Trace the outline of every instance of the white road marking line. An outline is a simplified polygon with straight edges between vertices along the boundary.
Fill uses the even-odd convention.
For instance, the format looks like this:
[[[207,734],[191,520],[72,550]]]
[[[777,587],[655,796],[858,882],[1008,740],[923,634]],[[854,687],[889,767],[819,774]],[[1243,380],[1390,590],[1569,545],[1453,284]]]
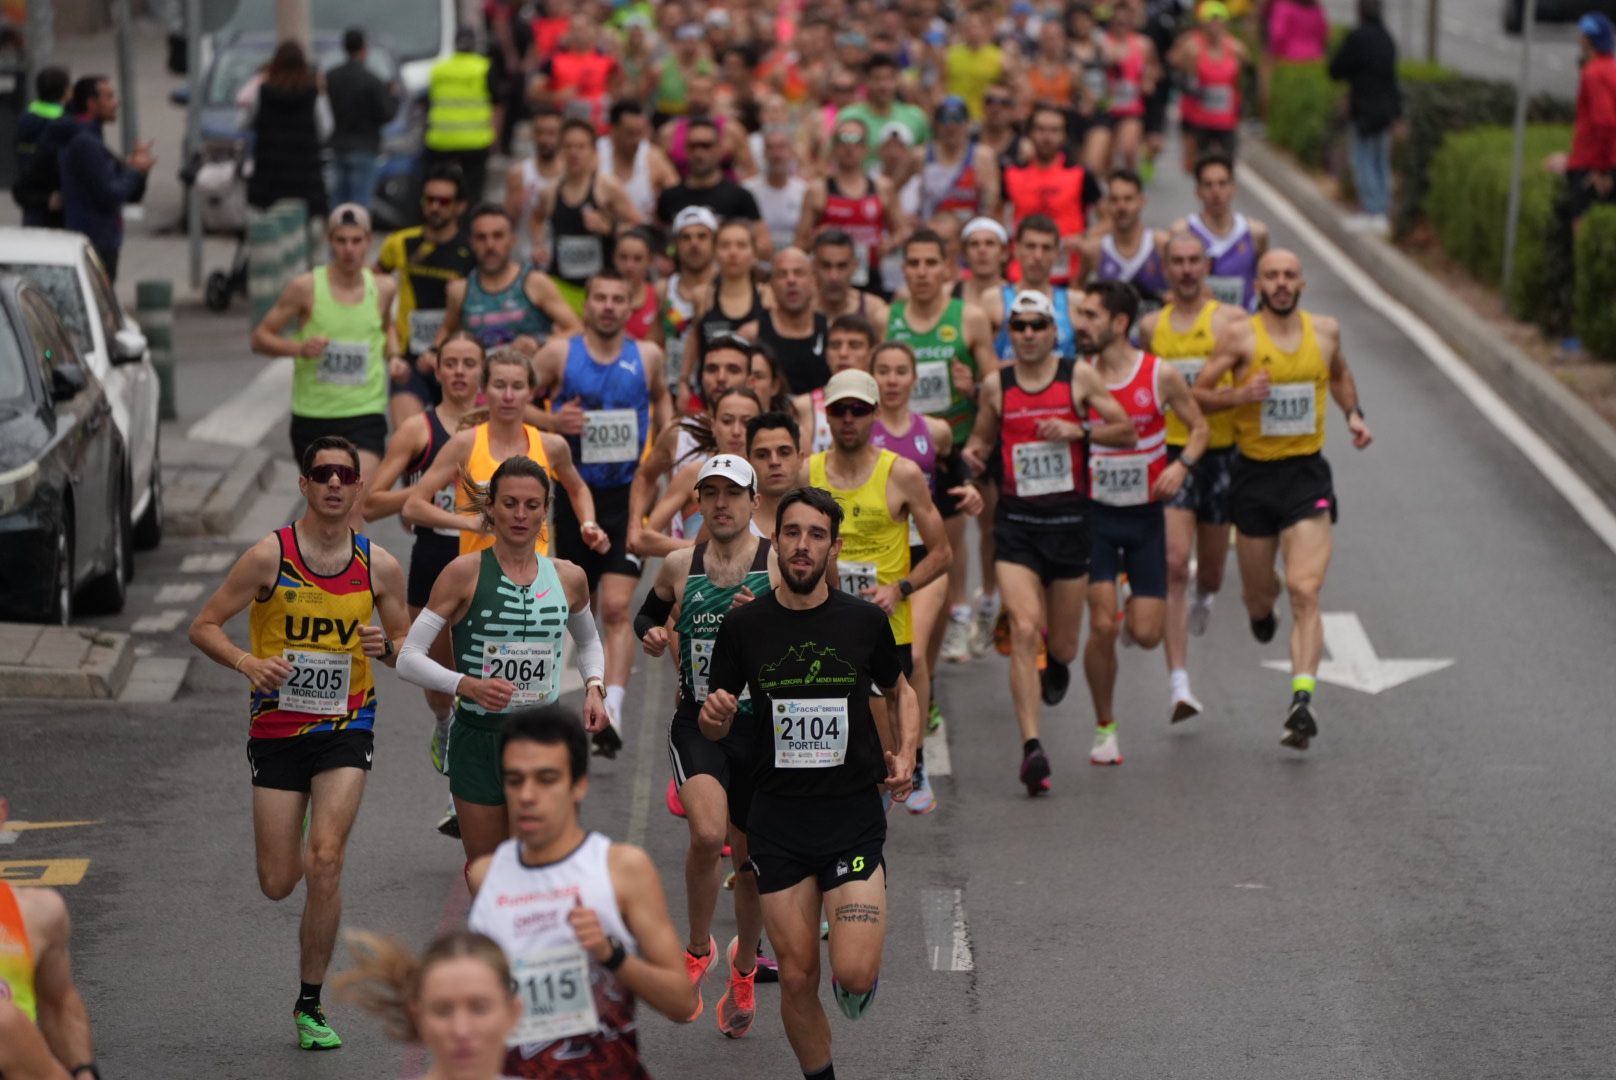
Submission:
[[[930,887],[922,890],[921,898],[926,950],[931,971],[969,972],[974,970],[974,954],[970,943],[961,890],[957,888]]]
[[[184,573],[216,573],[227,569],[236,557],[227,552],[217,552],[215,553],[200,553],[187,555],[183,558],[179,570]]]
[[[1250,882],[1245,883],[1238,883],[1233,886],[1238,889],[1255,890],[1264,890],[1270,887],[1264,884]]]
[[[926,735],[924,741],[924,760],[927,775],[933,778],[951,776],[951,759],[947,733],[947,721],[943,720],[935,731]]]
[[[158,592],[155,603],[162,605],[178,604],[193,602],[202,595],[204,588],[203,583],[193,582],[173,583],[162,586]]]
[[[1329,658],[1321,662],[1317,675],[1321,680],[1373,695],[1419,677],[1445,669],[1456,661],[1449,659],[1383,659],[1377,653],[1357,614],[1350,612],[1324,612],[1322,617],[1325,645]],[[1263,660],[1262,667],[1287,673],[1291,672],[1291,661],[1287,660]]]
[[[669,700],[672,690],[667,674],[672,666],[659,661],[651,664],[647,673],[641,707],[642,719],[635,737],[637,744],[629,748],[625,734],[625,749],[632,749],[636,757],[632,785],[627,843],[643,847],[651,804],[653,761],[666,760],[666,736],[659,738],[658,705],[651,705]]]
[[[1242,183],[1273,210],[1286,226],[1296,232],[1367,305],[1371,306],[1420,349],[1436,368],[1449,378],[1487,420],[1523,454],[1612,552],[1616,554],[1616,516],[1560,455],[1537,433],[1415,313],[1391,296],[1305,218],[1293,204],[1262,178],[1249,170],[1242,174]]]
[[[185,609],[176,608],[140,617],[130,626],[133,633],[160,633],[173,632],[186,617],[187,613]]]
[[[284,421],[289,412],[291,387],[295,361],[284,357],[268,361],[254,379],[237,393],[191,426],[187,433],[189,439],[247,447],[256,446],[272,430]]]

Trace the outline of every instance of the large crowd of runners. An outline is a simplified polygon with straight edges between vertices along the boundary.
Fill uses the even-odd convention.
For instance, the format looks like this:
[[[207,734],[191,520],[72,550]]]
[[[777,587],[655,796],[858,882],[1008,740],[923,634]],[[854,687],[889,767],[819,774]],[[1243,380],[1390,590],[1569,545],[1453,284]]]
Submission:
[[[344,852],[371,766],[378,663],[422,689],[435,724],[420,736],[449,790],[439,829],[460,840],[472,901],[468,925],[416,955],[394,942],[357,936],[348,993],[434,1052],[436,1077],[645,1076],[634,1031],[637,1000],[680,1023],[702,1017],[707,975],[724,958],[715,1023],[731,1039],[750,1031],[760,982],[776,983],[789,1048],[808,1080],[833,1077],[831,1028],[818,997],[823,953],[838,1010],[855,1021],[875,1003],[888,918],[884,843],[890,820],[939,810],[921,748],[951,710],[944,664],[1007,672],[1006,710],[1004,780],[1039,798],[1057,781],[1040,727],[1089,713],[1065,702],[1079,656],[1096,726],[1090,763],[1120,766],[1119,721],[1139,725],[1272,707],[1276,736],[1297,752],[1319,737],[1320,600],[1338,508],[1323,444],[1332,400],[1355,447],[1371,442],[1336,319],[1305,310],[1303,262],[1235,208],[1237,123],[1247,63],[1236,12],[1214,0],[1187,11],[1151,4],[747,3],[555,4],[531,25],[556,55],[535,78],[529,145],[488,200],[449,165],[423,177],[422,224],[377,241],[362,207],[338,205],[328,218],[329,260],[293,281],[253,335],[258,352],[296,358],[291,436],[306,508],[243,555],[191,627],[197,648],[244,679],[258,880],[272,901],[305,886],[293,1023],[304,1050],[340,1048],[322,993],[339,935]],[[618,755],[635,664],[675,664],[675,698],[632,707],[667,711],[668,807],[688,830],[684,912],[672,916],[649,856],[578,825],[591,758]],[[1287,594],[1292,681],[1290,703],[1200,701],[1191,690],[1189,642],[1207,633],[1232,541],[1251,635],[1273,640]],[[1197,205],[1158,209],[1147,197],[1175,111]],[[1118,700],[1118,643],[1163,651],[1168,672],[1160,699]],[[0,1025],[33,1004],[34,972],[0,952]],[[411,551],[390,553],[365,535],[365,524],[397,513],[410,529]],[[45,923],[0,885],[0,926]],[[727,884],[737,933],[722,947],[711,932]],[[580,79],[566,55],[609,57],[607,80]],[[583,678],[582,700],[558,704],[568,658]],[[52,1049],[88,1054],[87,1020],[82,1040],[45,1029]],[[496,44],[510,39],[509,5],[488,4]],[[17,1050],[5,1076],[45,1076]],[[245,642],[224,628],[247,611]]]

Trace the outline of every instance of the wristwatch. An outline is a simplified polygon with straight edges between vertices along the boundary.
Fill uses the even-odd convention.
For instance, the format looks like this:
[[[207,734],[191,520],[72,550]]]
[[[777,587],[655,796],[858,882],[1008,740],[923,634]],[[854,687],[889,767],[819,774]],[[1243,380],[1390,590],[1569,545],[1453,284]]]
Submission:
[[[1187,471],[1193,471],[1198,464],[1199,459],[1192,459],[1182,453],[1177,460],[1181,464],[1185,467]]]
[[[608,935],[605,940],[613,948],[610,956],[601,965],[609,971],[615,971],[623,964],[627,955],[624,943],[616,935]]]
[[[906,599],[910,597],[914,591],[914,585],[906,578],[898,580],[897,585],[901,595]]]
[[[384,645],[381,659],[386,659],[392,656],[395,651],[394,645],[392,639],[388,637],[384,637]]]
[[[1365,414],[1361,405],[1355,404],[1354,406],[1346,410],[1346,415],[1349,420],[1355,416],[1359,419],[1365,419]]]

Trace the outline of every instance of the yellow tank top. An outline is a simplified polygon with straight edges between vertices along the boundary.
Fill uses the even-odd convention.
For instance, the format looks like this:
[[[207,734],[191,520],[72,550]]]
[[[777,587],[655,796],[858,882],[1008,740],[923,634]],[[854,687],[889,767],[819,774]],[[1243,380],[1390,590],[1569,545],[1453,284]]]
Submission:
[[[294,525],[276,531],[281,550],[278,578],[269,596],[254,603],[249,616],[250,650],[255,657],[286,656],[295,671],[277,692],[251,691],[251,738],[281,738],[319,732],[372,729],[376,700],[370,662],[363,652],[359,627],[371,623],[374,607],[370,570],[370,539],[353,533],[353,550],[348,566],[329,578],[313,572],[302,558]]]
[[[1174,307],[1170,302],[1160,312],[1149,347],[1151,353],[1173,364],[1192,386],[1213,348],[1214,340],[1212,321],[1219,306],[1218,301],[1208,301],[1202,308],[1190,330],[1182,333],[1173,330],[1171,319]],[[1235,440],[1233,414],[1229,409],[1206,413],[1210,433],[1208,449],[1222,449],[1232,446]],[[1170,446],[1183,447],[1188,441],[1188,428],[1169,408],[1166,418],[1166,440]],[[1220,386],[1233,385],[1232,372],[1220,382]]]
[[[907,575],[911,567],[907,521],[895,521],[890,512],[887,493],[890,474],[898,458],[892,451],[881,450],[869,479],[859,489],[837,489],[828,482],[825,451],[810,457],[810,484],[830,492],[845,513],[841,529],[843,544],[839,560],[842,589],[855,594],[868,586],[893,584]],[[909,644],[912,639],[911,604],[906,597],[895,608],[889,620],[897,645]]]
[[[1238,447],[1243,456],[1256,460],[1276,460],[1319,453],[1323,448],[1325,436],[1324,408],[1329,378],[1329,366],[1320,349],[1310,314],[1301,310],[1302,340],[1296,351],[1289,354],[1278,349],[1268,332],[1260,314],[1251,317],[1255,338],[1253,360],[1239,385],[1249,381],[1257,370],[1266,370],[1271,380],[1269,397],[1265,400],[1233,408]]]
[[[474,480],[480,484],[486,484],[503,459],[496,460],[490,453],[488,424],[484,423],[475,427],[473,446],[466,466]],[[543,446],[541,432],[535,426],[523,424],[528,440],[527,456],[543,467],[554,482],[554,475]],[[490,534],[462,531],[460,535],[460,553],[465,554],[493,547],[494,537]],[[549,526],[541,530],[534,546],[539,555],[549,555]],[[457,512],[464,515],[472,512],[466,492],[457,486]]]
[[[31,945],[16,897],[10,885],[0,880],[0,1001],[8,1001],[18,1007],[32,1021],[37,1022],[37,1010],[34,984],[34,960]]]

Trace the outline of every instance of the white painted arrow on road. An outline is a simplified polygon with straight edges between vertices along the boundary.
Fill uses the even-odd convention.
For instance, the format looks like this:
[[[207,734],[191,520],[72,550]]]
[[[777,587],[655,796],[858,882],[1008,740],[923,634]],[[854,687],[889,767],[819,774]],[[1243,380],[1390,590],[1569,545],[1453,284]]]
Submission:
[[[1320,680],[1369,694],[1377,694],[1417,678],[1446,668],[1454,663],[1454,659],[1381,659],[1377,654],[1358,616],[1350,611],[1322,614],[1325,647],[1329,658],[1322,661],[1317,676]],[[1266,660],[1262,666],[1276,671],[1291,672],[1290,660]]]

